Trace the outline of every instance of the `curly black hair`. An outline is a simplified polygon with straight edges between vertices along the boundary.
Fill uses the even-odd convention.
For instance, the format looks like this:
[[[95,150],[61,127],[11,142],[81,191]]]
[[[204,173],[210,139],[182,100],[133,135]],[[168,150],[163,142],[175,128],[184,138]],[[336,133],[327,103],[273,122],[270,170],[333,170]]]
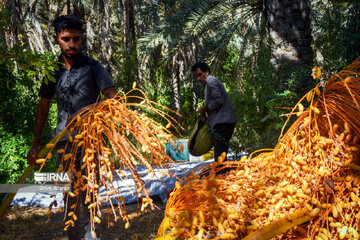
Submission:
[[[191,71],[194,72],[199,68],[202,70],[200,71],[206,72],[207,70],[210,74],[211,72],[209,65],[207,63],[200,61],[197,62],[192,66]]]
[[[82,31],[83,25],[81,21],[76,17],[73,15],[63,15],[58,17],[53,21],[52,25],[54,28],[56,33],[60,33],[62,30],[69,29],[74,29]]]

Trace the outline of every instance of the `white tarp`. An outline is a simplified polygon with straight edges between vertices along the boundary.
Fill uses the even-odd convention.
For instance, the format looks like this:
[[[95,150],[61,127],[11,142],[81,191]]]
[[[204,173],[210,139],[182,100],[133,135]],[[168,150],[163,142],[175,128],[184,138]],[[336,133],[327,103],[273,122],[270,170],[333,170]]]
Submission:
[[[155,177],[151,178],[152,172],[147,174],[147,168],[140,166],[137,167],[137,171],[141,178],[145,183],[145,188],[151,192],[149,196],[153,196],[157,195],[165,204],[167,201],[167,193],[173,189],[175,185],[175,181],[182,178],[186,173],[191,171],[194,168],[200,165],[212,163],[214,159],[206,161],[198,162],[177,163],[173,164],[169,169],[154,169]],[[11,204],[13,206],[33,206],[48,207],[54,199],[49,197],[55,193],[33,192],[29,192],[22,188],[15,196]],[[133,203],[137,201],[137,190],[129,170],[123,170],[125,176],[123,180],[113,181],[113,184],[119,195],[125,199],[125,204]],[[57,207],[63,206],[62,199],[62,192],[56,194]],[[105,196],[105,190],[104,186],[100,186],[99,190],[100,196]],[[159,172],[169,172],[170,169],[176,176],[166,176]],[[118,202],[114,201],[112,202],[116,204]]]

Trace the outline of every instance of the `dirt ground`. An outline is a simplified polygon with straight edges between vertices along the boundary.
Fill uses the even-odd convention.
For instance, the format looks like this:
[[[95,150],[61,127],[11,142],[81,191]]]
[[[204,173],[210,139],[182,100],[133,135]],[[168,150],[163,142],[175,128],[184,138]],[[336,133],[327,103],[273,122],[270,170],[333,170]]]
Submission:
[[[39,207],[10,207],[0,223],[0,240],[16,239],[27,240],[68,240],[66,233],[63,230],[64,226],[63,217],[63,213],[52,213],[48,221],[48,209]],[[130,216],[134,216],[134,218],[130,220],[130,226],[127,230],[124,227],[125,222],[121,221],[117,221],[113,227],[109,228],[107,226],[107,217],[102,217],[106,220],[102,224],[102,232],[101,239],[110,240],[149,240],[155,238],[158,227],[159,227],[164,216],[165,205],[160,201],[154,201],[158,209],[152,210],[148,207],[147,212],[140,213],[137,204],[126,205],[126,208]],[[102,209],[103,216],[106,216],[106,208]]]

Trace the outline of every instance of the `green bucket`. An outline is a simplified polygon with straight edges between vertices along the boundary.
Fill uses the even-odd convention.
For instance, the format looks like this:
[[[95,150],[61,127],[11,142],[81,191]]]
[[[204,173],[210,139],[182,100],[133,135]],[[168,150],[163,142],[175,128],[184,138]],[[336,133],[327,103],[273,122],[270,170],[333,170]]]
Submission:
[[[202,118],[199,118],[196,122],[196,123],[191,133],[188,143],[188,149],[190,154],[194,156],[200,156],[206,153],[212,148],[214,143],[214,139],[210,131],[210,127],[207,121]]]

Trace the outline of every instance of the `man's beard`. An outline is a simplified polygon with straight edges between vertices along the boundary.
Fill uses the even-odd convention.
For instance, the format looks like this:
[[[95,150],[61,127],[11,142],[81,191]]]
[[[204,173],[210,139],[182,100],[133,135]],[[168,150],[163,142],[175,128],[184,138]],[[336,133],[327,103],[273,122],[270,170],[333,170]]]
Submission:
[[[63,55],[68,59],[76,59],[78,56],[80,52],[79,50],[76,54],[67,54],[67,52],[63,52]]]

